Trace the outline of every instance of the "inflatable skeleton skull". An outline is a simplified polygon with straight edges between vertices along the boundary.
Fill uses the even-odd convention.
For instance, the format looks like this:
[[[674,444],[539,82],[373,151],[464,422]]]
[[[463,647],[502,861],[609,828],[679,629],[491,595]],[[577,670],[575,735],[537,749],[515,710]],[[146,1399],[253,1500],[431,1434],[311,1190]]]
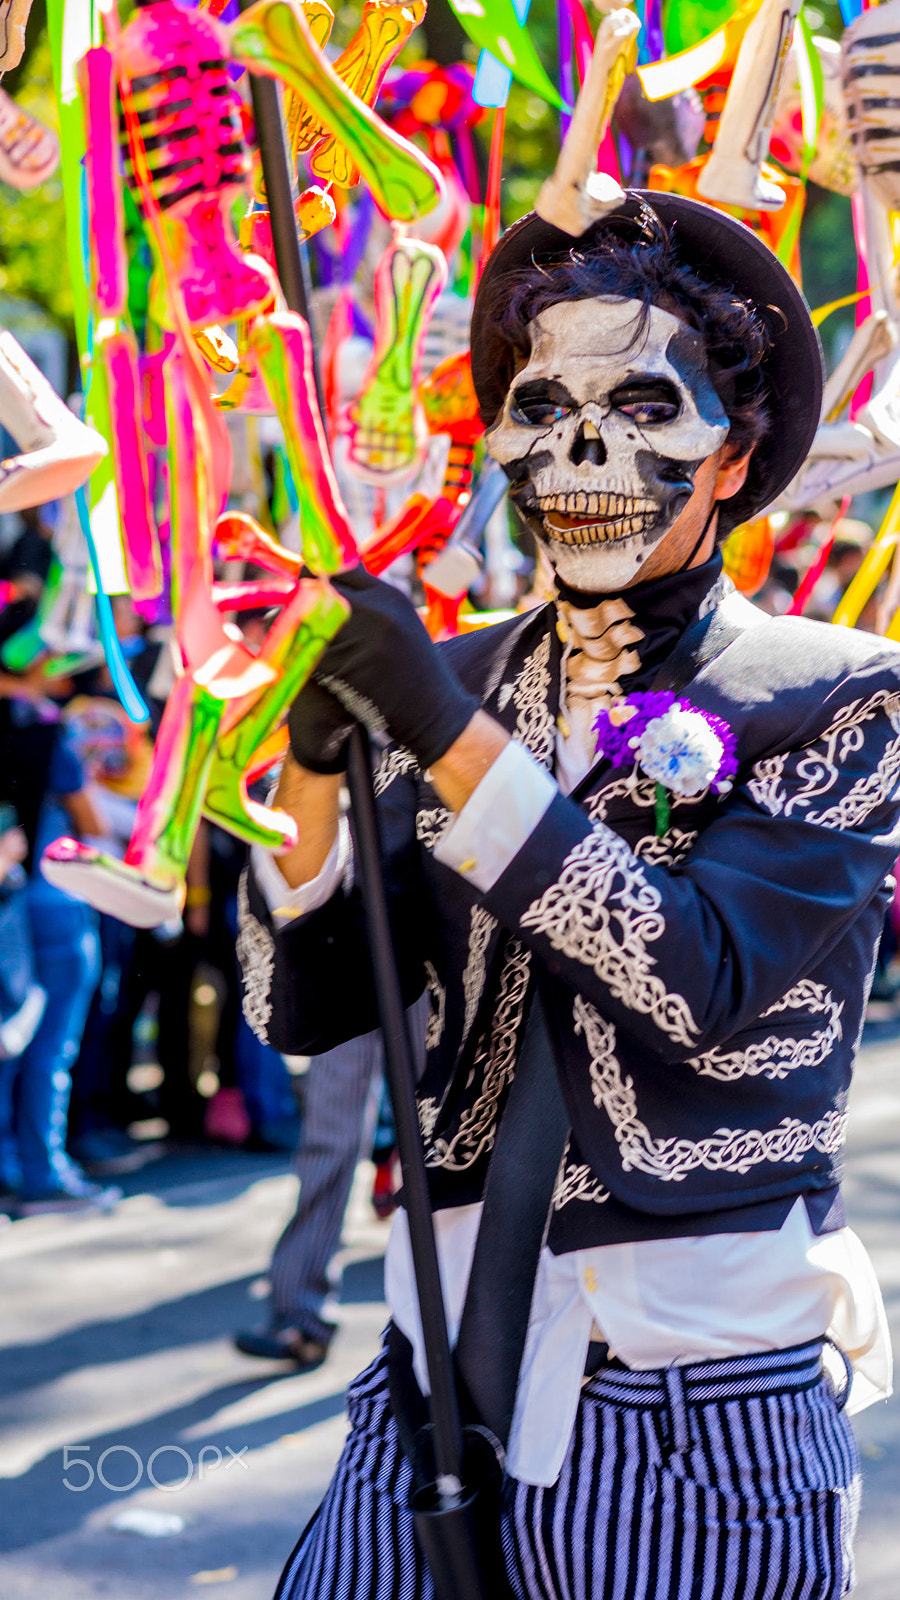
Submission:
[[[497,421],[486,435],[487,448],[512,481],[511,498],[560,577],[574,588],[597,593],[633,583],[650,552],[671,528],[693,495],[696,469],[726,441],[730,423],[710,378],[703,337],[669,312],[637,301],[603,297],[558,303],[540,312],[530,324],[531,350],[526,366],[517,373]]]

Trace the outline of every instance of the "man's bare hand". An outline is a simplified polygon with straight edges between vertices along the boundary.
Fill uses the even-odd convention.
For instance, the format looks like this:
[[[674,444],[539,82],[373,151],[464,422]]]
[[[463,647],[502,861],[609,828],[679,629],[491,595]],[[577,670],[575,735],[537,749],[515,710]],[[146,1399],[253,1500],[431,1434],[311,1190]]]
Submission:
[[[339,818],[339,797],[342,779],[340,774],[324,774],[309,771],[298,764],[289,750],[285,757],[273,804],[293,817],[298,827],[298,843],[294,848],[274,857],[279,869],[289,888],[295,888],[314,879],[321,870],[337,837]]]

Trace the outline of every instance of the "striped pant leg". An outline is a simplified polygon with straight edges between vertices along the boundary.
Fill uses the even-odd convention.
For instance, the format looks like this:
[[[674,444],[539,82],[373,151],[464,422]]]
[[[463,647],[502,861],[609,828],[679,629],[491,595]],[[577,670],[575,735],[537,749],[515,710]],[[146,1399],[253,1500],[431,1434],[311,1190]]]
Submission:
[[[373,1075],[381,1061],[381,1036],[376,1032],[349,1041],[314,1059],[307,1074],[304,1118],[295,1164],[300,1183],[296,1211],[277,1242],[270,1267],[273,1316],[281,1320],[297,1322],[311,1338],[328,1338],[330,1330],[320,1314],[330,1288],[328,1267],[340,1244],[341,1230],[359,1156]]]
[[[412,1471],[401,1449],[389,1405],[386,1355],[382,1352],[348,1389],[348,1403],[351,1431],[326,1497],[287,1564],[274,1600],[433,1600],[433,1586],[415,1541],[412,1514],[408,1508]]]
[[[692,1398],[676,1368],[674,1374],[630,1374],[624,1383],[599,1376],[586,1388],[560,1479],[551,1489],[508,1482],[504,1543],[511,1586],[518,1600],[839,1600],[853,1588],[852,1540],[858,1507],[859,1475],[855,1444],[828,1378],[817,1377],[807,1388],[766,1390],[762,1381],[727,1386],[719,1399]]]

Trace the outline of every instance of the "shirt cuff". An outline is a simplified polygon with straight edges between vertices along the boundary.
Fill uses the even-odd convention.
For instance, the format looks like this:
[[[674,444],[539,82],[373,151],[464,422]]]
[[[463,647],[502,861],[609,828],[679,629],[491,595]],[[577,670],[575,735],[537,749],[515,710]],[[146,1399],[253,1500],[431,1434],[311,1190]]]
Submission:
[[[254,878],[277,927],[281,927],[298,917],[318,909],[328,901],[340,886],[348,867],[352,849],[349,825],[345,818],[340,818],[336,839],[317,876],[293,889],[288,886],[271,852],[259,845],[251,847],[251,864]]]
[[[557,783],[520,742],[511,739],[476,787],[466,803],[442,835],[434,850],[435,858],[464,876],[481,892],[489,891],[522,848],[549,808],[558,791]]]

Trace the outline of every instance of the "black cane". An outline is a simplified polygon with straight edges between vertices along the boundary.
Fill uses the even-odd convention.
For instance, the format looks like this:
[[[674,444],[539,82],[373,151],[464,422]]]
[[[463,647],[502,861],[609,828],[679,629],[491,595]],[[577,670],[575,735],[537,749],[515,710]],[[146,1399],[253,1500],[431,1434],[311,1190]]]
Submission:
[[[478,1550],[476,1495],[463,1487],[463,1435],[443,1299],[423,1147],[418,1123],[414,1065],[401,989],[394,956],[384,883],[368,738],[358,727],[350,740],[348,772],[358,880],[365,913],[385,1059],[385,1070],[393,1106],[429,1384],[435,1481],[425,1489],[415,1509],[416,1526],[439,1600],[488,1600]],[[250,72],[250,87],[279,279],[288,307],[309,321],[303,269],[293,209],[290,169],[275,81]]]
[[[302,316],[312,330],[308,302],[306,275],[294,215],[291,173],[276,82],[272,79],[249,71],[249,80],[253,113],[269,212],[278,277],[288,309]],[[312,338],[314,377],[319,408],[324,418],[323,392],[315,342]],[[242,0],[242,9],[247,9],[252,0]]]
[[[393,1107],[410,1238],[429,1375],[437,1484],[458,1500],[462,1482],[462,1430],[440,1278],[424,1154],[417,1113],[414,1066],[405,1011],[393,949],[382,870],[381,847],[372,780],[368,736],[358,725],[349,742],[348,774],[358,882],[364,908],[385,1056],[385,1068]]]

